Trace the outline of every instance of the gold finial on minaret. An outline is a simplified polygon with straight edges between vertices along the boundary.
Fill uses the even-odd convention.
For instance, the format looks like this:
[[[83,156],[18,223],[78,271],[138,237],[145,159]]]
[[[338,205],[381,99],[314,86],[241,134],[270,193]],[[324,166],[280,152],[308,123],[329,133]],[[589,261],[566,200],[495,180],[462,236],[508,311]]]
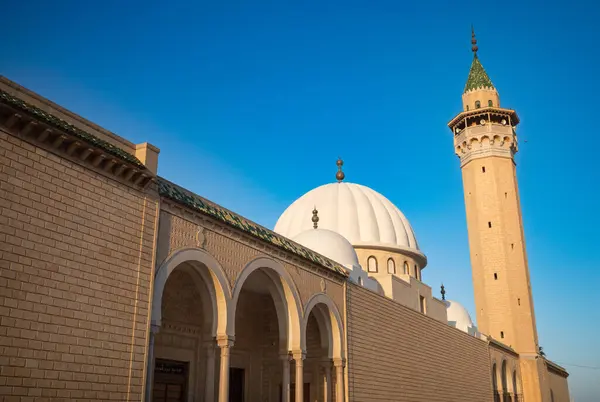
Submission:
[[[338,168],[338,172],[336,174],[336,178],[338,182],[342,182],[344,180],[345,176],[344,172],[342,171],[343,161],[339,156],[336,164]]]
[[[475,36],[473,24],[472,27],[472,37],[471,41],[472,45],[472,52],[476,54],[478,50],[477,41]]]
[[[442,282],[441,287],[441,292],[442,300],[445,300],[445,295],[446,293],[445,288]]]
[[[315,206],[312,212],[313,213],[312,220],[314,229],[317,229],[318,227],[318,223],[319,219],[318,215],[318,211]]]

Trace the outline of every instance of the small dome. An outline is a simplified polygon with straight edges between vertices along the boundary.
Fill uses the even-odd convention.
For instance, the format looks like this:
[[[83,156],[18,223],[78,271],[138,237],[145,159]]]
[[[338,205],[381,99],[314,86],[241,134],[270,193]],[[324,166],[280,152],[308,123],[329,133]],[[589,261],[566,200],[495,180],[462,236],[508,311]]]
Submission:
[[[474,326],[470,316],[466,308],[459,303],[448,299],[445,303],[447,307],[447,315],[448,323],[463,331],[464,332],[469,333],[469,329],[472,329]]]
[[[309,229],[294,237],[292,240],[332,260],[341,264],[350,270],[360,266],[357,255],[353,247],[348,240],[339,234],[330,230],[324,229]]]
[[[308,218],[315,205],[319,211],[319,228],[328,229],[338,233],[345,237],[353,246],[385,246],[393,249],[404,250],[409,250],[416,254],[421,255],[414,233],[408,221],[399,209],[381,194],[367,187],[358,184],[342,182],[323,185],[310,191],[298,199],[287,208],[276,223],[274,231],[292,239],[301,233],[311,228],[311,222]]]

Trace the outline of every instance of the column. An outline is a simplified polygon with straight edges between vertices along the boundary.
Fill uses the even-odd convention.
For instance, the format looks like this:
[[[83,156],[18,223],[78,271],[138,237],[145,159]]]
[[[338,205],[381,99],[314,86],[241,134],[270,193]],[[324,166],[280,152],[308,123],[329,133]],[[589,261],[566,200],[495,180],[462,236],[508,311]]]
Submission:
[[[207,402],[214,401],[215,369],[215,347],[216,345],[214,339],[204,342],[205,359],[206,358],[205,390],[204,401]]]
[[[155,364],[154,353],[154,349],[155,337],[159,330],[160,326],[156,324],[151,324],[149,336],[149,341],[147,357],[146,380],[145,401],[152,401],[153,380],[154,368]]]
[[[334,364],[336,371],[336,402],[344,402],[344,360],[340,358],[336,358],[332,360],[334,360]]]
[[[219,402],[229,402],[229,380],[230,358],[230,350],[233,345],[233,341],[228,337],[222,337],[224,338],[219,338],[217,342],[220,349],[220,366],[219,389]]]
[[[290,402],[290,360],[289,355],[290,354],[286,353],[281,355],[282,365],[282,402]]]
[[[331,365],[331,359],[324,359],[321,364],[323,368],[324,374],[323,378],[324,382],[323,391],[324,392],[323,397],[323,402],[332,402],[332,388]]]
[[[303,361],[305,357],[305,352],[293,352],[293,358],[295,362],[296,369],[295,392],[295,401],[300,401],[300,402],[304,401],[303,394],[303,369],[304,369],[303,365]]]

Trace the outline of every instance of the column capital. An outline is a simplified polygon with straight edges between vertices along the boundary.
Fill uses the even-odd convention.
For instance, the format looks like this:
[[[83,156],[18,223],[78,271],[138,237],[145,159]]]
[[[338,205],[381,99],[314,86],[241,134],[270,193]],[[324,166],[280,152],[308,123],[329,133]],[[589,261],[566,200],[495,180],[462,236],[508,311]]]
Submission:
[[[333,363],[335,367],[345,367],[345,359],[341,358],[333,358]]]
[[[234,341],[234,337],[228,336],[222,336],[220,335],[216,337],[217,345],[221,348],[228,348],[233,347]]]
[[[279,355],[280,360],[284,361],[288,361],[289,362],[292,358],[289,352],[281,352]]]
[[[304,351],[300,350],[295,350],[297,351],[292,351],[292,356],[294,361],[295,360],[296,362],[304,360],[306,358],[306,354]]]

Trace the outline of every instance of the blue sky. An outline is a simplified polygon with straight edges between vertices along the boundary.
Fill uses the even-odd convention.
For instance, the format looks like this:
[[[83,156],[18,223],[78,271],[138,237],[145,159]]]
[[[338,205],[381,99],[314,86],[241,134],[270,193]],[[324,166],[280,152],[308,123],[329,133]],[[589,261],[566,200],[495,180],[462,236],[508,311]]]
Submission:
[[[596,337],[600,315],[594,304],[600,288],[600,255],[594,251],[599,243],[600,171],[597,154],[596,97],[600,90],[597,74],[600,8],[592,2],[570,1],[566,7],[544,2],[504,2],[500,3],[425,1],[403,4],[397,1],[262,1],[178,2],[128,1],[78,2],[65,0],[58,2],[31,1],[11,4],[10,17],[0,26],[3,42],[0,73],[134,142],[151,142],[161,149],[159,174],[271,228],[290,202],[312,188],[334,180],[337,155],[344,157],[347,180],[367,185],[389,197],[410,219],[429,262],[423,278],[436,291],[443,280],[449,296],[474,310],[460,169],[446,124],[461,108],[460,98],[471,62],[470,25],[475,24],[482,62],[500,93],[502,105],[516,109],[521,116],[518,174],[540,342],[550,358],[569,368],[571,391],[576,401],[593,401],[600,392],[600,371],[572,366],[600,366],[600,351]]]

